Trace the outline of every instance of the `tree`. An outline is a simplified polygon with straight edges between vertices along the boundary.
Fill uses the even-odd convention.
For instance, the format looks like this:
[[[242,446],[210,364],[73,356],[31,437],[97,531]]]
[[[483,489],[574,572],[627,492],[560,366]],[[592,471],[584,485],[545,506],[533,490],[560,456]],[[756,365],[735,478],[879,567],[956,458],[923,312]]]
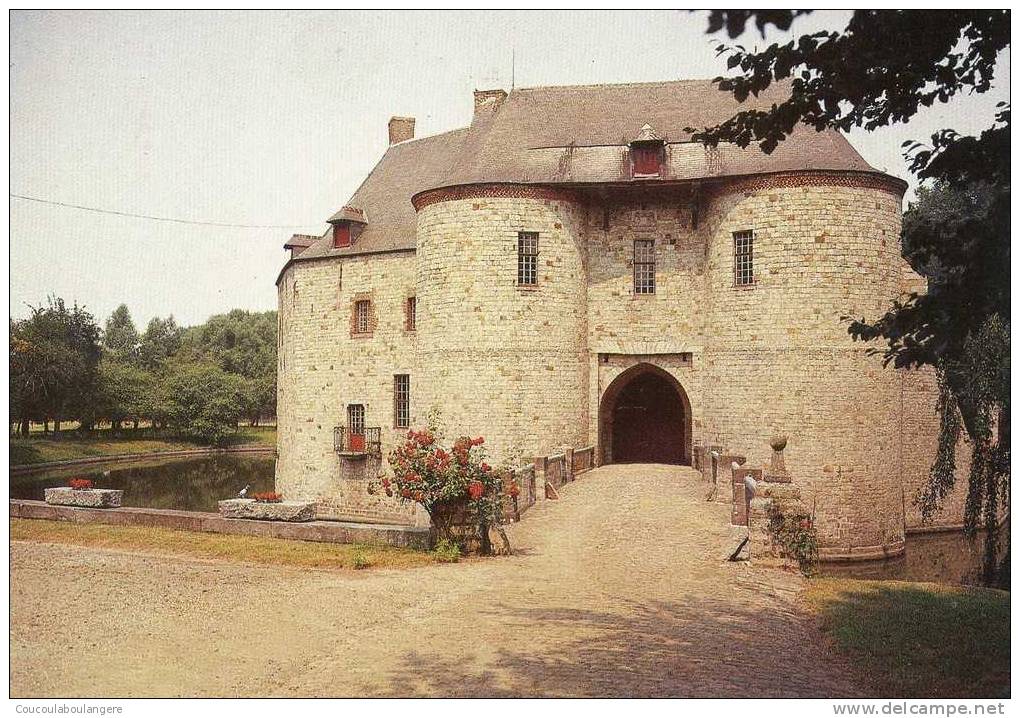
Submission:
[[[103,334],[103,346],[108,352],[121,361],[136,360],[141,341],[126,304],[121,304],[114,311],[107,320]]]
[[[62,299],[50,297],[46,307],[33,307],[27,319],[10,322],[10,350],[11,408],[13,415],[18,417],[22,433],[28,434],[28,421],[53,419],[57,422],[67,418],[80,418],[83,430],[90,430],[93,424],[92,413],[100,355],[99,328],[91,314],[76,304],[69,310]]]
[[[211,364],[184,364],[168,366],[157,382],[155,393],[155,417],[161,423],[177,435],[217,444],[222,443],[236,428],[238,422],[243,415],[243,388],[241,379]]]
[[[954,455],[961,422],[973,444],[965,525],[972,533],[981,522],[986,529],[985,578],[990,581],[995,567],[998,513],[1009,492],[1009,151],[1010,111],[1001,104],[991,126],[977,137],[962,136],[948,128],[932,135],[930,146],[915,142],[904,145],[911,169],[927,187],[905,216],[902,240],[906,259],[929,280],[929,292],[897,301],[882,318],[851,321],[848,332],[857,340],[884,340],[884,361],[897,367],[933,366],[939,374],[941,423],[939,449],[921,505],[929,514],[956,481]],[[755,142],[768,154],[800,124],[822,129],[876,128],[910,119],[923,107],[946,101],[965,91],[980,93],[990,90],[998,54],[1010,45],[1009,10],[905,11],[856,10],[844,32],[816,32],[757,51],[720,43],[717,53],[728,55],[727,67],[740,73],[715,81],[740,102],[778,82],[789,83],[789,97],[765,110],[745,110],[714,127],[693,129],[693,139],[712,144],[729,141],[743,148]],[[731,39],[740,36],[752,19],[762,35],[770,24],[784,31],[806,10],[712,11],[708,32],[725,29]]]
[[[109,420],[114,431],[119,430],[122,422],[132,419],[136,425],[140,419],[147,417],[152,410],[151,394],[154,388],[154,378],[150,373],[133,363],[107,357],[100,362],[97,392],[96,409],[97,418]]]
[[[188,354],[196,360],[213,362],[223,370],[243,377],[245,382],[244,399],[246,417],[255,426],[264,416],[275,416],[276,404],[277,337],[277,315],[275,311],[257,313],[234,309],[230,313],[211,316],[204,324],[187,329],[185,344]]]
[[[140,360],[143,366],[151,370],[159,369],[181,349],[183,341],[183,332],[172,315],[164,319],[155,316],[149,323],[142,338],[139,353]]]

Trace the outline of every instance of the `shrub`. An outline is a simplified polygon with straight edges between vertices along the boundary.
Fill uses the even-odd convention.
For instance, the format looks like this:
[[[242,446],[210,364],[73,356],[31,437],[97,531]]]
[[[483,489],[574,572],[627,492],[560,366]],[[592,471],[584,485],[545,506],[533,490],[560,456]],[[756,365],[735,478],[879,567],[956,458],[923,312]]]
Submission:
[[[361,550],[356,550],[352,556],[352,565],[355,570],[361,570],[369,567],[373,564],[367,553]]]
[[[767,509],[768,531],[785,556],[796,559],[801,570],[808,575],[812,572],[818,556],[817,532],[810,514],[800,511],[784,513],[776,503],[772,502]]]
[[[453,563],[458,562],[461,556],[461,550],[457,543],[445,538],[439,540],[436,544],[431,553],[436,560],[441,563]]]
[[[79,490],[88,490],[94,487],[93,481],[85,478],[73,478],[69,481],[69,485],[72,489]]]
[[[282,501],[283,495],[277,492],[261,492],[259,493],[254,493],[252,497],[258,502],[263,503],[278,503]]]
[[[382,487],[388,496],[397,496],[401,501],[418,503],[428,513],[440,539],[453,540],[452,529],[467,520],[476,527],[483,554],[490,554],[489,528],[502,523],[504,501],[502,472],[496,471],[485,461],[484,438],[459,437],[449,449],[440,445],[437,428],[433,425],[419,431],[409,431],[404,442],[391,452],[388,458],[394,477],[382,477]]]

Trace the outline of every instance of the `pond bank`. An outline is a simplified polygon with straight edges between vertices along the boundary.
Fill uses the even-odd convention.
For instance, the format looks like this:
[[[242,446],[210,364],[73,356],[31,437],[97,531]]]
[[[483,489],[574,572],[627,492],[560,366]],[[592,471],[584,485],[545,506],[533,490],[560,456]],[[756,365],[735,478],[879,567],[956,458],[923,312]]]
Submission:
[[[9,473],[12,477],[42,472],[50,469],[71,468],[78,466],[89,466],[97,464],[113,463],[161,458],[184,457],[237,453],[242,454],[247,453],[266,454],[275,453],[275,446],[254,444],[223,448],[207,447],[191,449],[180,449],[161,451],[90,456],[66,460],[9,466]]]

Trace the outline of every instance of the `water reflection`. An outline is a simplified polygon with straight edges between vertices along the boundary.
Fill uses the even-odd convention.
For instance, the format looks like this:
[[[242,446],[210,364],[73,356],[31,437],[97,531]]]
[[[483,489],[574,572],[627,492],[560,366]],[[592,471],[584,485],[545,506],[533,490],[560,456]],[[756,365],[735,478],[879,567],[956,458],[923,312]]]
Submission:
[[[68,478],[79,476],[93,480],[97,488],[124,489],[123,506],[216,512],[218,500],[233,496],[248,483],[250,492],[274,490],[274,460],[271,455],[240,455],[234,454],[144,461],[53,470],[25,476],[10,477],[10,498],[43,500],[45,488],[67,485]]]
[[[822,564],[819,568],[819,575],[865,579],[916,581],[955,584],[980,584],[985,535],[981,531],[972,539],[967,537],[962,530],[952,530],[911,534],[907,534],[905,554],[898,557],[880,561]]]

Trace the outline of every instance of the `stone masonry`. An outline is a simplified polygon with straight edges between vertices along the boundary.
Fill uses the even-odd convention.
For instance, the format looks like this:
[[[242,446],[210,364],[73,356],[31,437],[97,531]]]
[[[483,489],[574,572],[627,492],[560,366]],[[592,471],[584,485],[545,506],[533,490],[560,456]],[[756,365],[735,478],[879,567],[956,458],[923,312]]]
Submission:
[[[288,499],[317,502],[320,518],[422,523],[423,516],[372,489],[372,481],[387,468],[385,456],[407,430],[395,427],[394,374],[410,375],[410,426],[421,426],[431,410],[439,410],[448,437],[483,434],[493,459],[551,454],[568,447],[596,446],[595,457],[607,456],[603,399],[638,367],[651,365],[675,380],[689,421],[688,445],[724,446],[752,469],[767,465],[771,436],[789,434],[786,460],[818,529],[823,556],[835,557],[895,550],[920,520],[913,498],[926,479],[938,427],[932,374],[892,370],[848,336],[846,317],[879,317],[897,297],[925,286],[901,257],[899,239],[903,183],[878,172],[804,168],[691,181],[571,185],[562,173],[545,181],[450,183],[435,180],[412,197],[414,243],[375,250],[309,253],[287,263],[278,280],[280,318],[278,487]],[[367,426],[383,428],[381,454],[352,460],[334,453],[332,427],[345,424],[349,404],[365,405]],[[654,241],[655,293],[634,293],[635,240]],[[734,281],[734,233],[753,231],[754,282],[743,286]],[[521,232],[538,234],[537,284],[518,286],[518,239]],[[373,326],[364,334],[351,332],[355,300],[370,299]],[[935,524],[952,525],[961,522],[962,495],[952,495]],[[470,132],[486,130],[501,98],[477,110]],[[611,161],[585,166],[593,178],[627,159],[626,144]],[[668,146],[669,173],[685,172],[680,144]],[[417,298],[416,330],[407,329],[406,298]],[[410,140],[389,149],[410,152],[420,140]],[[379,219],[368,210],[366,232]],[[535,150],[536,164],[550,150]],[[566,148],[561,170],[574,151]]]

